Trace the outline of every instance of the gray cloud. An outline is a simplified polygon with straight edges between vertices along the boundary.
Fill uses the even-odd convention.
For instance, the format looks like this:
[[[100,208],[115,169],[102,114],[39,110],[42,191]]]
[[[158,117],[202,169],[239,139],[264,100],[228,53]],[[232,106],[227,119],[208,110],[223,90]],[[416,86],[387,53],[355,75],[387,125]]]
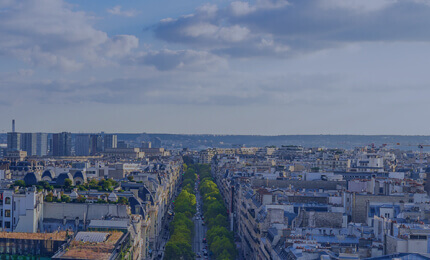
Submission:
[[[1,91],[7,91],[13,98],[15,102],[21,102],[31,104],[49,104],[53,105],[91,103],[110,104],[148,104],[193,105],[200,106],[204,105],[223,106],[243,106],[269,104],[288,104],[313,100],[317,95],[320,100],[320,93],[336,92],[340,86],[341,78],[333,75],[306,75],[292,74],[267,78],[262,78],[251,73],[236,73],[223,70],[216,72],[190,72],[186,73],[176,70],[169,70],[145,77],[123,78],[118,78],[110,80],[96,80],[92,81],[80,80],[44,80],[28,79],[20,77],[10,77],[6,80],[0,80]],[[312,95],[307,94],[314,91]]]
[[[239,1],[233,2],[227,7],[223,9],[212,7],[210,15],[199,9],[194,14],[180,17],[176,19],[166,19],[159,22],[154,31],[157,37],[168,42],[186,44],[190,46],[197,47],[219,54],[241,57],[264,56],[287,57],[303,53],[342,46],[349,43],[382,41],[386,42],[401,41],[408,42],[413,41],[417,42],[430,41],[430,1],[404,0],[400,1],[392,0],[310,0],[306,1],[296,0],[287,1],[259,0],[254,4]]]
[[[161,71],[164,71],[176,69],[199,70],[209,70],[227,66],[226,65],[226,61],[223,59],[215,55],[205,51],[181,50],[174,50],[165,49],[158,51],[152,51],[144,53],[134,54],[129,57],[123,62],[127,64],[132,64],[152,66]]]

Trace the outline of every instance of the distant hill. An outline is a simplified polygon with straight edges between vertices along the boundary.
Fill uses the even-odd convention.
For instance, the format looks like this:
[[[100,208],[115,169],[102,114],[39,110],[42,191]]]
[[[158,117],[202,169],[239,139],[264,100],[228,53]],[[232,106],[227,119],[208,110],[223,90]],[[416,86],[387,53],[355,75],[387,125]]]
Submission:
[[[396,148],[403,150],[419,150],[418,144],[430,144],[430,136],[411,136],[389,135],[286,135],[272,136],[250,135],[216,135],[204,134],[198,135],[176,134],[140,133],[118,133],[118,139],[137,146],[143,141],[150,141],[157,137],[161,139],[165,148],[184,148],[203,149],[207,147],[230,147],[233,145],[244,145],[248,147],[256,146],[261,147],[265,146],[300,145],[306,147],[314,147],[337,148],[351,149],[356,147],[360,147],[373,144],[377,146],[387,143],[389,147]],[[6,143],[6,134],[0,134],[0,143]],[[430,151],[430,147],[425,147],[423,151]],[[394,145],[399,142],[401,145]]]

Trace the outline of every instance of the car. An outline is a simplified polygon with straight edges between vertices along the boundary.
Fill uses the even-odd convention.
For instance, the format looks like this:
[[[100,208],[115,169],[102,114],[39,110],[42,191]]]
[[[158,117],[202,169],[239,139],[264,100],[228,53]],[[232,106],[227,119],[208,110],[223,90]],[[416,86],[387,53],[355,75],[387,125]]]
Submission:
[[[206,243],[207,242],[205,237],[204,239],[203,237],[203,243]]]
[[[208,256],[208,254],[206,250],[204,252],[203,250],[203,255],[206,256]]]
[[[198,216],[194,219],[199,220],[200,218]]]
[[[201,258],[201,254],[199,253],[197,253],[196,256],[196,258]]]
[[[202,225],[205,226],[205,222],[203,221],[202,220]]]

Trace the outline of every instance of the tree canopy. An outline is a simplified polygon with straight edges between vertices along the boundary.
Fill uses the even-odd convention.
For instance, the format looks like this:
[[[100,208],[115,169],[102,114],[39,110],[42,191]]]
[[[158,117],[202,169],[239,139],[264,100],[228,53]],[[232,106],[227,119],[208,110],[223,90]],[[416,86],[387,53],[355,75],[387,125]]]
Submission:
[[[199,186],[199,190],[203,199],[203,211],[208,226],[207,239],[210,251],[213,253],[214,259],[219,259],[228,260],[236,258],[237,252],[234,242],[234,237],[232,232],[228,230],[228,214],[221,195],[218,188],[211,175],[211,170],[209,165],[199,164],[196,168],[201,181]]]

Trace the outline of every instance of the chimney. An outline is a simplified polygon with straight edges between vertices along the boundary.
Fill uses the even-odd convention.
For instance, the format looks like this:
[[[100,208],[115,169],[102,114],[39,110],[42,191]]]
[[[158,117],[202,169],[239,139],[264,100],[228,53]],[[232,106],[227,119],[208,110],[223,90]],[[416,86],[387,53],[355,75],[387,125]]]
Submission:
[[[15,132],[15,121],[13,118],[12,123],[12,132]]]

